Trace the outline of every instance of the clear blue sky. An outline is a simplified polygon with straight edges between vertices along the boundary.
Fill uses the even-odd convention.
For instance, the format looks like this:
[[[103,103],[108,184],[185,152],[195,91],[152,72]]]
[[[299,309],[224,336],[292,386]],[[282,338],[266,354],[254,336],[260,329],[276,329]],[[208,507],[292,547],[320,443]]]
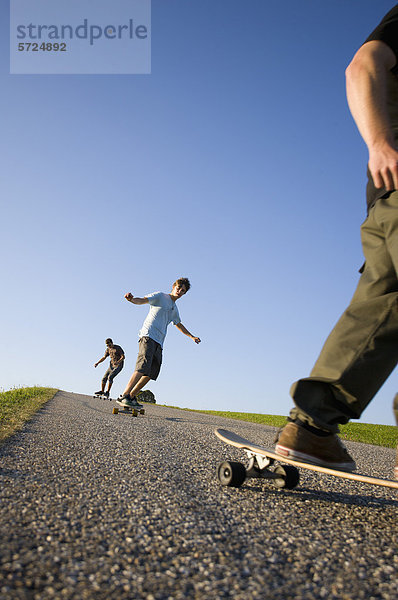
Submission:
[[[359,228],[365,217],[366,149],[346,106],[344,70],[356,50],[394,2],[382,0],[152,0],[152,75],[122,75],[34,76],[9,74],[9,9],[6,0],[0,0],[1,242],[2,388],[39,384],[91,395],[97,388],[107,365],[92,366],[105,352],[104,338],[110,337],[124,348],[127,356],[126,367],[114,382],[114,395],[120,394],[135,366],[137,335],[148,309],[124,301],[127,290],[139,296],[159,290],[168,292],[176,277],[189,276],[193,289],[177,303],[184,325],[203,340],[199,347],[170,325],[165,345],[163,370],[157,382],[150,385],[159,403],[198,408],[286,414],[291,406],[289,387],[295,379],[308,375],[328,333],[351,298],[362,262]],[[394,424],[391,404],[398,387],[394,373],[361,418],[366,422]]]

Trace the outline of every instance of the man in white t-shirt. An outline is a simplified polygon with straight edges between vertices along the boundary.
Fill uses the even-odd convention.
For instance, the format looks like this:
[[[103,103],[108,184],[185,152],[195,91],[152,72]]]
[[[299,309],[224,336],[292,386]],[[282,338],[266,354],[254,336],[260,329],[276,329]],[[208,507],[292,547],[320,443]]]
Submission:
[[[128,383],[120,399],[120,403],[126,406],[140,407],[135,396],[151,379],[156,380],[159,374],[162,361],[162,349],[168,326],[171,322],[183,333],[199,344],[201,340],[189,332],[182,323],[175,302],[190,289],[190,281],[186,278],[180,278],[173,284],[171,293],[167,294],[160,292],[149,294],[143,298],[135,297],[129,292],[124,297],[130,302],[137,305],[150,304],[150,310],[139,333],[139,350],[135,370]]]

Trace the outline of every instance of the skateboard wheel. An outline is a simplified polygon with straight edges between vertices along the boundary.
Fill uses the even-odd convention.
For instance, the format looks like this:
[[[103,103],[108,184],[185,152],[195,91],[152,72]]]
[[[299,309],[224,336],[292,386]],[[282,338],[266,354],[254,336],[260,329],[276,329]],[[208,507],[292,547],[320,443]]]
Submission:
[[[138,413],[137,410],[132,410],[132,416],[134,417],[138,417]]]
[[[112,413],[114,414],[118,414],[119,411],[117,407],[114,407]]]
[[[145,409],[141,409],[140,412],[143,416],[145,413]]]
[[[289,465],[282,466],[278,465],[274,470],[274,473],[280,476],[280,477],[274,479],[273,483],[277,488],[282,489],[282,488],[291,489],[295,488],[299,482],[299,472],[297,468],[293,466],[287,466]]]
[[[229,462],[227,461],[220,464],[217,470],[217,475],[220,482],[222,486],[236,487],[240,487],[244,482],[246,478],[246,470],[243,464],[236,462]]]

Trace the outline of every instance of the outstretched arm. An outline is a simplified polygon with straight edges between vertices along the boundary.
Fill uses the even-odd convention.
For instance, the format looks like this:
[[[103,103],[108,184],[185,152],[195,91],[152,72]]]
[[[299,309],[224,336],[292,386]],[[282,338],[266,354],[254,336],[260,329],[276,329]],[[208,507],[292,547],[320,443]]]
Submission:
[[[369,154],[369,167],[374,183],[377,188],[385,187],[388,192],[398,188],[398,150],[395,143],[387,110],[387,80],[388,72],[396,65],[396,58],[394,53],[388,45],[380,41],[373,40],[366,43],[358,50],[346,71],[347,99],[351,113],[362,136],[368,148]]]
[[[144,298],[135,297],[129,292],[124,295],[125,299],[134,304],[139,305],[146,304],[149,302],[148,298],[144,297]]]
[[[201,342],[200,338],[193,335],[188,331],[182,323],[180,323],[176,324],[176,326],[180,331],[195,341],[196,344],[198,344]]]
[[[95,368],[107,358],[107,355],[104,355],[101,359],[97,361],[94,365]]]

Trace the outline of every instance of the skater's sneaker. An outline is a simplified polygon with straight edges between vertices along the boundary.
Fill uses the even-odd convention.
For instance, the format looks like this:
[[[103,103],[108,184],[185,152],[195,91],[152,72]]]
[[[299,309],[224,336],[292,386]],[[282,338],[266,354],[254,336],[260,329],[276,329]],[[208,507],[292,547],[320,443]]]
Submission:
[[[129,394],[125,395],[120,395],[117,401],[120,405],[128,407],[132,406],[132,400]]]
[[[93,395],[98,396],[103,395],[104,391],[103,393],[101,389],[100,391],[95,392],[95,394]]]
[[[277,441],[275,449],[276,453],[283,457],[313,464],[323,467],[345,471],[352,471],[356,469],[356,464],[336,434],[332,434],[324,436],[313,433],[304,427],[294,422],[289,422],[282,430]]]
[[[130,395],[126,395],[121,397],[117,402],[123,406],[139,409],[143,408],[143,406],[139,404],[135,396],[132,399]]]
[[[110,392],[108,391],[107,391],[103,393],[103,395],[107,400],[109,397]]]
[[[135,395],[132,399],[132,406],[138,410],[143,408],[143,405],[139,404],[137,399]]]

